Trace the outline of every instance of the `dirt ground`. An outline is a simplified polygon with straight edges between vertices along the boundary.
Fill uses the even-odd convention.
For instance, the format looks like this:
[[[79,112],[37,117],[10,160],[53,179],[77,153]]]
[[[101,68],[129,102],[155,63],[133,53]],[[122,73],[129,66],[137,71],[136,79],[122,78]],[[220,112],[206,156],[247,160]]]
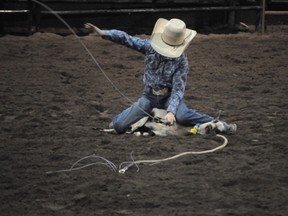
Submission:
[[[230,142],[225,148],[214,153],[199,155],[190,155],[151,166],[140,165],[138,173],[136,167],[132,167],[123,175],[114,172],[104,165],[99,164],[77,171],[47,175],[46,172],[70,168],[76,161],[86,156],[95,155],[103,157],[118,165],[124,161],[129,161],[131,152],[135,160],[165,158],[182,152],[208,150],[221,144],[221,140],[204,138],[199,136],[179,137],[138,137],[131,135],[121,135],[107,134],[92,128],[106,128],[112,117],[131,104],[113,88],[75,37],[71,35],[65,37],[50,33],[37,33],[28,37],[6,35],[0,38],[0,88],[1,92],[0,121],[0,193],[1,203],[0,210],[2,216],[23,215],[137,215],[199,215],[203,216],[222,215],[288,215],[287,119],[288,115],[287,83],[288,47],[287,28],[279,29],[270,28],[267,34],[250,33],[197,35],[188,49],[190,68],[188,84],[185,96],[186,103],[200,112],[215,116],[221,110],[221,119],[238,124],[238,134],[226,136]],[[90,35],[81,38],[114,84],[126,96],[135,101],[142,93],[143,56],[132,50]],[[92,157],[79,164],[83,165],[99,161]]]

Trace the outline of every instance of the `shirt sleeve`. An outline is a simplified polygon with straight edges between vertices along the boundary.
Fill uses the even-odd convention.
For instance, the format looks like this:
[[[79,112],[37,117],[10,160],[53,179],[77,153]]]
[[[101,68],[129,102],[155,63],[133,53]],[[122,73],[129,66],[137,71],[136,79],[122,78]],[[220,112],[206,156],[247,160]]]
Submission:
[[[184,53],[183,59],[179,64],[179,65],[173,77],[172,89],[168,107],[167,110],[169,112],[173,112],[171,113],[175,114],[181,101],[183,100],[185,90],[187,79],[187,75],[189,70],[189,66],[187,57]]]
[[[149,46],[149,40],[147,39],[142,39],[138,37],[135,37],[130,35],[125,32],[118,30],[105,30],[105,35],[103,36],[102,37],[115,43],[123,45],[129,48],[133,49],[142,53],[145,54]]]

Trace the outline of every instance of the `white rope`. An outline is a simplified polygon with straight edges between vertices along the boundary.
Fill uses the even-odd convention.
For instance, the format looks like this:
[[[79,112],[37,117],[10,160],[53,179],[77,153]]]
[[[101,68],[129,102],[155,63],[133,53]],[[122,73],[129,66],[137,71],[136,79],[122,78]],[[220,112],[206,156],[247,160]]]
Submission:
[[[138,168],[138,164],[148,164],[152,165],[154,164],[163,162],[179,158],[180,157],[191,154],[205,154],[214,152],[223,148],[227,145],[228,141],[226,137],[222,135],[218,134],[215,136],[222,138],[223,140],[223,144],[215,148],[209,150],[199,151],[194,151],[184,152],[171,157],[166,158],[162,159],[150,160],[144,160],[130,161],[122,162],[119,166],[119,173],[124,174],[131,166],[136,165]],[[123,167],[126,163],[127,165]]]
[[[94,155],[91,156],[88,156],[84,157],[77,161],[72,165],[70,169],[73,169],[76,165],[82,161],[87,159],[90,158],[94,158],[103,160],[107,163],[102,163],[104,164],[111,168],[115,173],[117,170],[117,168],[115,164],[108,160],[100,156]]]
[[[106,79],[107,79],[117,92],[129,102],[132,104],[134,103],[131,99],[124,94],[114,83],[110,78],[105,72],[100,65],[91,52],[87,47],[83,41],[81,39],[71,27],[64,19],[48,6],[45,4],[36,0],[31,0],[34,2],[40,5],[48,10],[60,20],[71,32],[79,42],[85,50],[89,55],[95,64],[99,69]],[[154,119],[154,118],[151,114],[147,112],[139,106],[137,104],[137,108],[141,110],[143,112],[148,116]]]
[[[117,172],[117,168],[115,164],[108,160],[100,156],[94,155],[90,155],[92,156],[86,156],[80,159],[74,163],[71,167],[71,168],[67,169],[52,171],[45,172],[47,173],[45,174],[49,175],[57,173],[69,172],[78,170],[82,169],[95,165],[99,164],[104,165],[111,169],[113,172]],[[82,161],[90,158],[96,159],[100,159],[106,162],[96,162],[87,164],[79,167],[74,167]]]
[[[99,164],[107,166],[111,171],[116,172],[118,171],[119,173],[124,174],[128,169],[134,165],[137,167],[137,172],[140,170],[138,164],[147,164],[152,165],[171,160],[176,159],[183,156],[193,154],[205,154],[214,152],[223,148],[227,145],[228,141],[226,137],[222,135],[218,134],[215,136],[222,138],[223,140],[223,144],[215,148],[209,150],[199,151],[193,151],[185,152],[166,158],[162,159],[150,160],[139,160],[135,161],[133,157],[133,150],[130,155],[132,161],[127,161],[123,162],[119,165],[119,169],[117,169],[116,165],[112,162],[100,156],[95,155],[87,156],[84,157],[80,159],[73,164],[70,169],[66,169],[46,172],[47,175],[55,174],[56,173],[69,172],[78,170],[86,168],[95,165]],[[92,159],[99,159],[105,161],[103,162],[95,162],[91,163],[78,167],[76,167],[80,162],[87,159]]]

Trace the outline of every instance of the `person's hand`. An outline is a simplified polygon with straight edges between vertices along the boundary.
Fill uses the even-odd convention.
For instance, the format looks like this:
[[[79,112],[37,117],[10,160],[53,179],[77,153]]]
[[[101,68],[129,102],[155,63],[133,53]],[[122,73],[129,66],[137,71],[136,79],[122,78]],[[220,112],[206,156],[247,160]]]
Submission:
[[[90,23],[86,23],[85,25],[84,23],[84,27],[87,29],[89,29],[93,31],[93,33],[97,34],[97,35],[101,36],[105,35],[105,31],[104,31],[100,29],[94,25]]]
[[[171,112],[168,112],[166,116],[165,115],[166,124],[169,125],[174,125],[176,121],[175,115]]]

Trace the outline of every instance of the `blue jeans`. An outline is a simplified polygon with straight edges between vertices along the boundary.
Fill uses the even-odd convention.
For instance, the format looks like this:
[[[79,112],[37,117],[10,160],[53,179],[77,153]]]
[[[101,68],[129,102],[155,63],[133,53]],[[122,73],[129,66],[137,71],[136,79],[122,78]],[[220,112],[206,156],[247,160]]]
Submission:
[[[170,95],[166,96],[156,96],[150,93],[145,93],[140,99],[131,106],[123,111],[121,113],[114,117],[113,121],[112,121],[114,129],[119,134],[125,133],[129,128],[130,126],[139,120],[147,115],[146,113],[150,114],[153,108],[165,109],[166,110],[168,106],[169,100]],[[199,124],[205,123],[213,120],[213,118],[207,115],[198,113],[195,109],[189,109],[183,101],[182,101],[179,106],[176,112],[175,117],[178,124],[185,126],[193,126]]]

